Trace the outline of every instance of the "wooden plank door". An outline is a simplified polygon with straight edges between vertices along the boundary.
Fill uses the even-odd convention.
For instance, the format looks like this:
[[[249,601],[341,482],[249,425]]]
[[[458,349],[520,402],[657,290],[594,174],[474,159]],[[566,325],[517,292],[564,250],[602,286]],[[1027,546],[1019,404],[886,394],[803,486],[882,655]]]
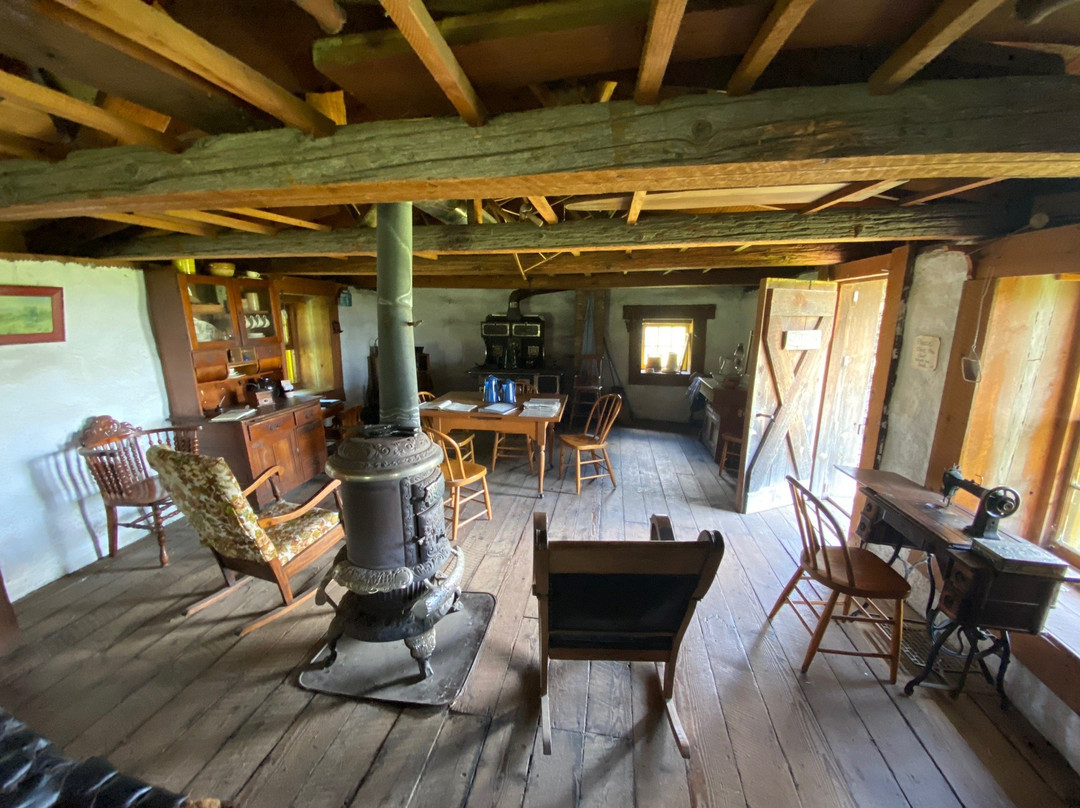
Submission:
[[[740,469],[736,492],[736,505],[739,512],[749,513],[789,504],[791,498],[784,478],[789,474],[801,480],[808,481],[811,475],[827,353],[831,341],[838,286],[832,282],[766,279],[761,282],[755,340],[751,350],[750,376]]]
[[[834,332],[829,354],[812,478],[811,490],[822,499],[829,498],[850,516],[850,510],[856,491],[854,480],[836,470],[836,465],[859,466],[868,412],[871,385],[876,361],[878,338],[883,310],[886,280],[882,278],[841,283],[839,287]]]

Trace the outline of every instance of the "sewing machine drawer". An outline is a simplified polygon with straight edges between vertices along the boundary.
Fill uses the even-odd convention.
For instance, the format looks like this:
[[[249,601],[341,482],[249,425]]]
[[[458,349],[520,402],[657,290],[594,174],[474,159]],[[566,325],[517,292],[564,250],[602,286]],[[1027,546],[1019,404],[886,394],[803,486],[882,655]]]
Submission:
[[[1056,599],[1061,580],[1023,573],[997,572],[985,561],[969,552],[952,552],[951,556],[953,560],[941,593],[939,609],[954,619],[971,622],[985,628],[1015,631],[1037,634],[1042,630],[1049,610]]]

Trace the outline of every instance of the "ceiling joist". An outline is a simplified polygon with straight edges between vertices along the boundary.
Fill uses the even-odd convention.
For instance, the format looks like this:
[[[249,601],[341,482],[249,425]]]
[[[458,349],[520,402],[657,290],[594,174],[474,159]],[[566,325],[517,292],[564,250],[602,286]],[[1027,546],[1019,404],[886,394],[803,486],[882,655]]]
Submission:
[[[330,134],[335,128],[334,123],[306,103],[246,64],[175,21],[163,11],[137,0],[58,0],[72,11],[143,47],[153,51],[254,106],[290,126],[311,135],[322,136]]]
[[[869,80],[869,88],[872,93],[884,94],[893,92],[989,14],[1012,0],[944,0],[929,19],[872,74]]]
[[[777,0],[731,78],[727,86],[727,93],[732,96],[744,95],[750,91],[753,85],[776,55],[816,0]]]
[[[924,193],[906,199],[900,204],[905,207],[918,205],[938,199],[959,194],[1003,181],[1001,178],[982,178],[980,179],[966,179],[954,182],[948,182],[942,187],[930,192]]]
[[[813,214],[842,203],[857,200],[862,200],[904,184],[902,180],[889,180],[887,181],[870,181],[851,183],[816,200],[802,212],[806,214]]]
[[[713,96],[685,96],[648,109],[626,102],[572,106],[503,115],[475,131],[453,119],[358,124],[340,128],[332,137],[300,141],[289,131],[217,137],[208,148],[180,157],[141,150],[112,149],[107,160],[91,152],[76,153],[55,167],[23,160],[0,163],[0,220],[55,218],[109,212],[221,209],[240,206],[277,207],[455,198],[500,198],[593,193],[714,188],[912,178],[1071,177],[1080,175],[1080,79],[1065,76],[1008,78],[924,83],[884,97],[871,97],[859,85],[773,90],[735,99]]]
[[[663,79],[685,11],[687,0],[654,0],[650,14],[634,97],[636,103],[645,105],[654,104],[659,100],[660,89]]]

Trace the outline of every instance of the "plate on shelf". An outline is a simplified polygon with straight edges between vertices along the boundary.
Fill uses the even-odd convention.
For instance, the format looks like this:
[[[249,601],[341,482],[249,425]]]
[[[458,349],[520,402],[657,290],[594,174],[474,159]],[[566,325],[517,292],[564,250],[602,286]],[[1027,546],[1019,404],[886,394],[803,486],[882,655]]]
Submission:
[[[213,341],[217,338],[218,330],[213,324],[197,318],[193,318],[193,322],[197,340],[201,342]]]

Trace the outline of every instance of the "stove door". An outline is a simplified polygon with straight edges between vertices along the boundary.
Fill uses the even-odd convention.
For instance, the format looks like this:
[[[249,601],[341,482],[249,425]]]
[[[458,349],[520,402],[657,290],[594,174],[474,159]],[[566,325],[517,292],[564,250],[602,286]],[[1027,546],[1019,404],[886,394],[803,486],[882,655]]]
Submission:
[[[413,532],[411,538],[416,540],[407,546],[407,555],[416,554],[412,565],[422,564],[428,560],[441,542],[445,541],[445,516],[443,502],[445,491],[445,484],[443,476],[439,468],[435,468],[427,475],[421,478],[414,478],[411,482],[411,501],[415,522],[406,526],[406,533]]]

